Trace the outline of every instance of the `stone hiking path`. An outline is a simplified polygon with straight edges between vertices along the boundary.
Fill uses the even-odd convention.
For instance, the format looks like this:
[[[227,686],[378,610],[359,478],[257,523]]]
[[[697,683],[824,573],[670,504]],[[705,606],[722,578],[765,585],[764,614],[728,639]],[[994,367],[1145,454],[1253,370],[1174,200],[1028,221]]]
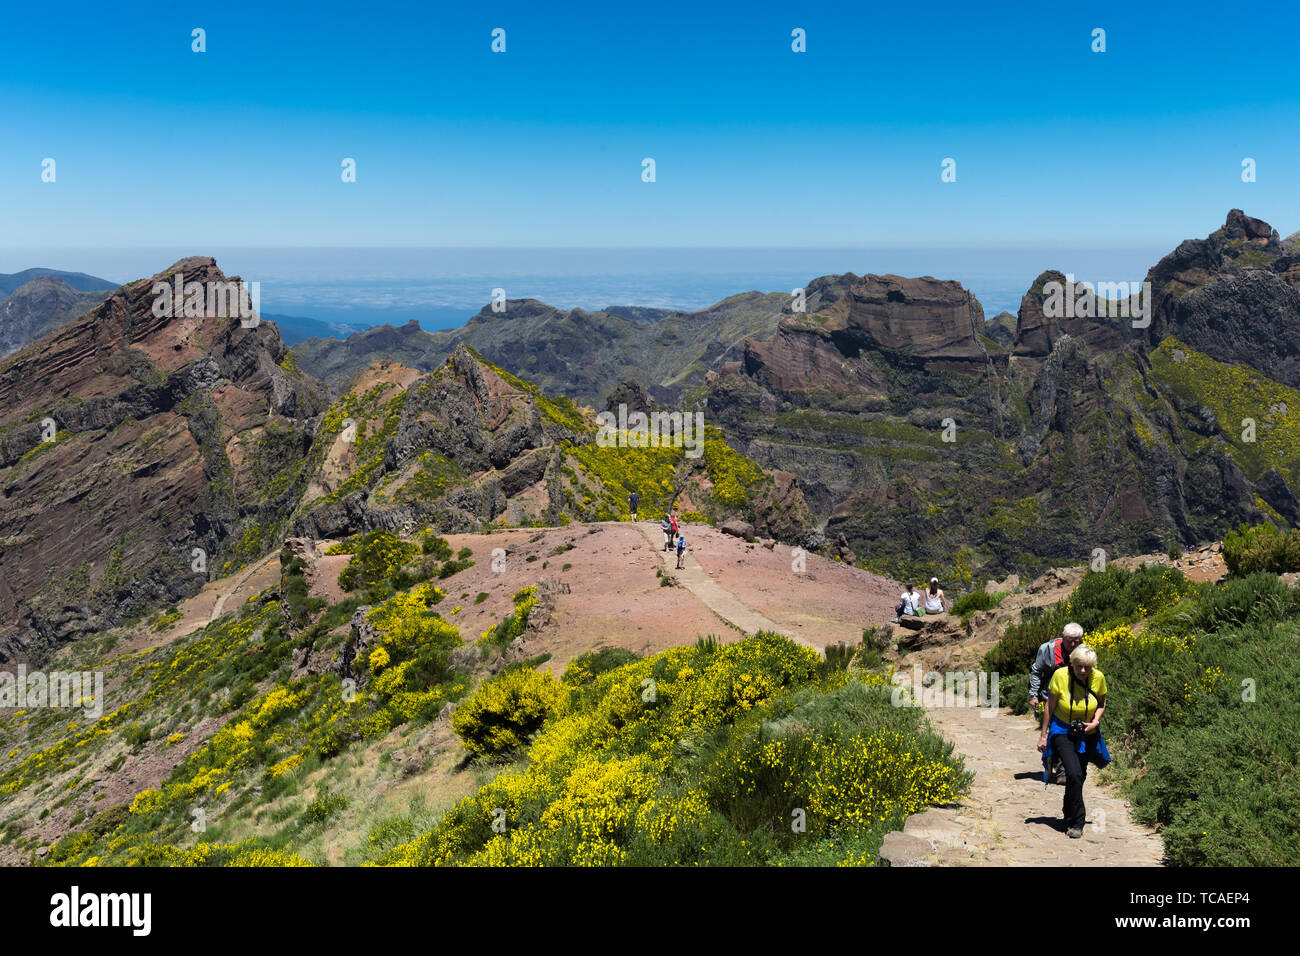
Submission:
[[[1062,822],[1063,785],[1043,786],[1035,725],[1024,716],[1015,716],[1007,708],[933,707],[926,712],[935,729],[954,744],[956,752],[976,775],[966,803],[933,807],[909,817],[902,831],[887,834],[879,855],[895,866],[971,865],[1050,866],[1162,866],[1163,844],[1155,830],[1133,823],[1127,802],[1110,786],[1098,785],[1098,769],[1090,764],[1084,790],[1087,820],[1082,839],[1067,839]]]
[[[663,533],[658,524],[651,525],[639,522],[637,527],[660,555],[665,570],[717,615],[746,634],[753,634],[759,631],[768,631],[780,634],[802,645],[816,648],[815,644],[779,625],[743,602],[730,591],[718,584],[691,554],[688,546],[683,560],[684,569],[676,569],[676,551],[663,551]]]
[[[933,707],[927,713],[936,730],[949,740],[975,776],[969,797],[963,804],[934,807],[908,817],[903,831],[887,834],[879,855],[895,866],[976,865],[1049,866],[1161,866],[1164,848],[1156,831],[1133,823],[1127,802],[1110,787],[1098,784],[1098,769],[1091,765],[1083,794],[1088,813],[1082,839],[1067,839],[1061,820],[1063,785],[1043,786],[1035,725],[1026,717],[1013,715],[1009,708]],[[665,570],[724,620],[748,634],[763,630],[779,633],[807,646],[815,646],[771,621],[713,580],[687,549],[682,570],[676,570],[676,553],[662,551],[663,537],[658,525],[639,524],[641,532],[660,555]]]

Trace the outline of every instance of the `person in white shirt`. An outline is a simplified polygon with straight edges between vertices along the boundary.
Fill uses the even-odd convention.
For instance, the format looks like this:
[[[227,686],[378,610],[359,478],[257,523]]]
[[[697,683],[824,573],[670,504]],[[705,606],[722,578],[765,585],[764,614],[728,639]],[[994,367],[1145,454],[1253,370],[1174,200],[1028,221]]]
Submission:
[[[903,615],[919,616],[922,602],[921,596],[909,582],[905,586],[905,590],[901,596],[901,602],[895,607],[896,613],[893,623],[898,623]]]
[[[927,592],[924,597],[924,610],[927,615],[947,612],[949,608],[945,593],[939,587],[938,577],[932,577]]]

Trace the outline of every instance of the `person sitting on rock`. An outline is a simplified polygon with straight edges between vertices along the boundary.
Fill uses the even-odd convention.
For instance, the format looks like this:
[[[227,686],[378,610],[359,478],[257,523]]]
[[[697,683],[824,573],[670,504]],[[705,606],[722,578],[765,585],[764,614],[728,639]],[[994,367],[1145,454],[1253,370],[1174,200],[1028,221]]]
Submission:
[[[938,577],[932,577],[927,591],[924,597],[924,610],[927,615],[948,612],[949,604],[943,591],[939,586]]]
[[[922,602],[920,594],[914,590],[913,586],[910,582],[905,585],[905,591],[900,595],[901,599],[895,610],[896,615],[891,623],[899,623],[903,616],[919,616]]]
[[[1104,768],[1111,759],[1099,727],[1106,705],[1107,689],[1105,677],[1096,666],[1096,652],[1086,644],[1080,644],[1070,655],[1068,666],[1057,669],[1048,685],[1048,705],[1044,712],[1038,751],[1043,754],[1044,782],[1047,778],[1049,755],[1054,753],[1060,758],[1066,777],[1063,813],[1068,838],[1081,838],[1086,820],[1086,811],[1082,793],[1088,761]]]

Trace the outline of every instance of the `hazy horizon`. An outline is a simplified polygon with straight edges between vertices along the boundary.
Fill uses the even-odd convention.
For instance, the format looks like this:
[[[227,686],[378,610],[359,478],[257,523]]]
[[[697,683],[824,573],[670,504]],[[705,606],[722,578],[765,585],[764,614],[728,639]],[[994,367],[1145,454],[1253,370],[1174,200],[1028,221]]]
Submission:
[[[261,247],[186,249],[180,247],[38,250],[0,247],[0,273],[36,267],[82,272],[120,284],[157,274],[185,255],[212,255],[225,273],[261,283],[261,311],[360,325],[401,324],[414,318],[429,330],[458,326],[490,300],[493,288],[504,288],[509,299],[534,298],[559,308],[595,309],[629,305],[690,310],[705,308],[729,296],[750,291],[787,293],[819,276],[848,272],[929,276],[958,281],[973,293],[990,317],[1003,310],[1015,312],[1026,289],[1043,270],[1055,269],[1095,281],[1138,281],[1176,242],[1166,248],[1144,247],[1079,248],[858,246],[790,248],[766,247],[593,248],[375,247]]]

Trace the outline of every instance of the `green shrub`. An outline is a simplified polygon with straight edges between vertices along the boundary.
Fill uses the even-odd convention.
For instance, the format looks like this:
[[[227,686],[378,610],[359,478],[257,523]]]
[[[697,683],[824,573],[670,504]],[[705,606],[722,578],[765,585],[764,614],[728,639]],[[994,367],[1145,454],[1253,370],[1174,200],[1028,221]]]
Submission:
[[[441,537],[428,532],[421,536],[421,550],[423,554],[431,556],[439,561],[445,561],[452,558],[452,551],[447,541]]]
[[[561,683],[577,686],[584,686],[590,683],[601,674],[640,659],[640,655],[628,649],[617,647],[603,647],[574,658],[567,666],[561,679]]]
[[[474,565],[472,560],[459,559],[446,561],[439,570],[437,576],[440,579],[445,579],[453,575]]]
[[[348,806],[349,802],[345,796],[333,794],[326,788],[322,787],[311,804],[307,807],[302,816],[302,824],[307,825],[325,822]]]
[[[1245,577],[1229,579],[1218,585],[1203,585],[1183,616],[1189,628],[1206,631],[1215,631],[1227,628],[1278,621],[1295,613],[1300,602],[1300,592],[1284,585],[1273,572],[1258,572]]]
[[[524,670],[510,670],[485,683],[454,712],[451,724],[469,752],[479,757],[499,756],[524,745],[541,726],[560,697],[559,685],[550,674]]]
[[[536,601],[536,589],[533,585],[522,589],[513,596],[514,612],[481,638],[480,643],[493,650],[503,653],[515,638],[521,635],[526,630],[529,616]]]
[[[1224,538],[1223,553],[1226,566],[1232,574],[1243,576],[1258,572],[1286,573],[1300,571],[1300,530],[1279,531],[1271,525],[1266,524],[1253,527],[1242,524],[1238,531],[1229,531]]]
[[[965,618],[977,611],[989,610],[998,607],[1008,592],[1000,592],[989,594],[982,590],[978,590],[962,595],[951,603],[950,613]]]
[[[353,591],[386,581],[412,557],[416,549],[414,545],[403,541],[391,532],[378,530],[361,536],[351,559],[338,578],[339,585],[346,591]]]
[[[829,674],[838,671],[846,671],[858,652],[858,647],[844,643],[830,644],[824,648],[825,659],[822,663],[822,673]]]

